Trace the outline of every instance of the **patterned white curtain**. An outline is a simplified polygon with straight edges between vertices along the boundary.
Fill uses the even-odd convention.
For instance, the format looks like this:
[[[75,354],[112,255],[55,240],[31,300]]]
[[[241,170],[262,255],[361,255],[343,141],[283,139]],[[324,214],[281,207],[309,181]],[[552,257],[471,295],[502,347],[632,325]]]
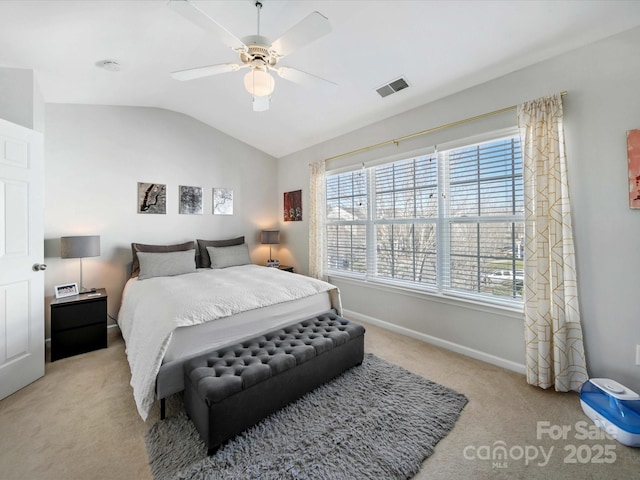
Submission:
[[[319,161],[310,165],[310,200],[309,217],[310,221],[309,234],[309,273],[311,277],[326,281],[327,280],[326,267],[326,231],[325,227],[326,193],[325,164],[324,161]]]
[[[578,298],[564,138],[562,121],[563,115],[561,95],[538,99],[517,107],[524,167],[525,235],[525,287],[524,296],[527,382],[545,389],[553,385],[557,391],[578,390],[588,378],[585,359]]]

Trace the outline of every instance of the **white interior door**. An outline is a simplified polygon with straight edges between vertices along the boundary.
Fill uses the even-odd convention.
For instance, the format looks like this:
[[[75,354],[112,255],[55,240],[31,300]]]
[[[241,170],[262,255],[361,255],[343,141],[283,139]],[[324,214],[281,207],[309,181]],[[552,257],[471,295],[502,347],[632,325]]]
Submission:
[[[44,236],[43,231],[44,187],[43,143],[41,134],[0,119],[0,400],[44,375],[44,272],[34,270],[34,266],[43,263]]]

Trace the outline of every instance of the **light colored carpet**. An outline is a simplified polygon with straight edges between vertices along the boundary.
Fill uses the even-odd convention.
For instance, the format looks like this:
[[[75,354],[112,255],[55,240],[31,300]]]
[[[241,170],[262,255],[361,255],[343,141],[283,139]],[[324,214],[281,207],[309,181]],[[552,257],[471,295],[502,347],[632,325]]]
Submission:
[[[322,479],[349,480],[357,478],[409,479],[419,471],[422,461],[433,453],[434,447],[454,426],[467,400],[463,395],[367,353],[363,363],[309,393],[221,446],[215,454],[207,458],[205,447],[179,401],[174,409],[179,411],[173,422],[158,421],[146,436],[152,471],[156,480],[212,478],[217,479],[237,478],[261,480],[300,479]],[[199,454],[194,462],[194,453]]]
[[[463,393],[469,400],[453,430],[438,444],[433,455],[424,462],[415,479],[601,479],[638,479],[640,468],[640,449],[629,448],[608,439],[584,440],[576,438],[576,426],[589,425],[575,394],[561,394],[528,386],[523,376],[366,324],[365,350],[424,377]],[[148,480],[152,479],[143,436],[159,417],[159,408],[154,407],[146,424],[138,417],[129,383],[130,373],[119,331],[109,332],[109,348],[46,364],[46,376],[0,402],[0,480],[48,480],[125,479]],[[509,458],[500,464],[484,459],[484,453],[504,444],[516,455],[528,446],[553,450],[549,462],[543,466],[537,464],[543,459],[526,462],[524,458]],[[537,432],[538,421],[571,429],[565,439],[554,440]],[[601,463],[597,445],[612,446],[615,457],[613,463]],[[571,448],[581,449],[585,463],[571,463]]]

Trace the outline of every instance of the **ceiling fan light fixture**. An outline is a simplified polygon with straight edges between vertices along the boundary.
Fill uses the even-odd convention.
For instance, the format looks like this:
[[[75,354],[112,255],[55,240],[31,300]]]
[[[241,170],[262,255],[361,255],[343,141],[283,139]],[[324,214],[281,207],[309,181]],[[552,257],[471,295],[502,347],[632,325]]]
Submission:
[[[275,86],[274,78],[266,71],[259,68],[253,68],[244,76],[244,85],[247,92],[256,97],[268,96],[273,93]]]

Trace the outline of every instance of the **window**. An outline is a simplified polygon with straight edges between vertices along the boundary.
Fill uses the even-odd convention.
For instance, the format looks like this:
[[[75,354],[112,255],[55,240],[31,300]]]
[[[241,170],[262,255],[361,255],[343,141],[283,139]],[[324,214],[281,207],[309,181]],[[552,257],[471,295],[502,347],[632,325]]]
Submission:
[[[366,273],[366,237],[367,215],[367,182],[363,172],[352,172],[328,177],[326,186],[327,208],[327,247],[328,269],[333,270],[362,273]]]
[[[501,302],[521,301],[523,286],[523,189],[521,152],[518,136],[508,137],[419,156],[349,172],[327,175],[327,246],[328,270],[332,275],[346,274],[369,280],[392,283],[411,288]]]

